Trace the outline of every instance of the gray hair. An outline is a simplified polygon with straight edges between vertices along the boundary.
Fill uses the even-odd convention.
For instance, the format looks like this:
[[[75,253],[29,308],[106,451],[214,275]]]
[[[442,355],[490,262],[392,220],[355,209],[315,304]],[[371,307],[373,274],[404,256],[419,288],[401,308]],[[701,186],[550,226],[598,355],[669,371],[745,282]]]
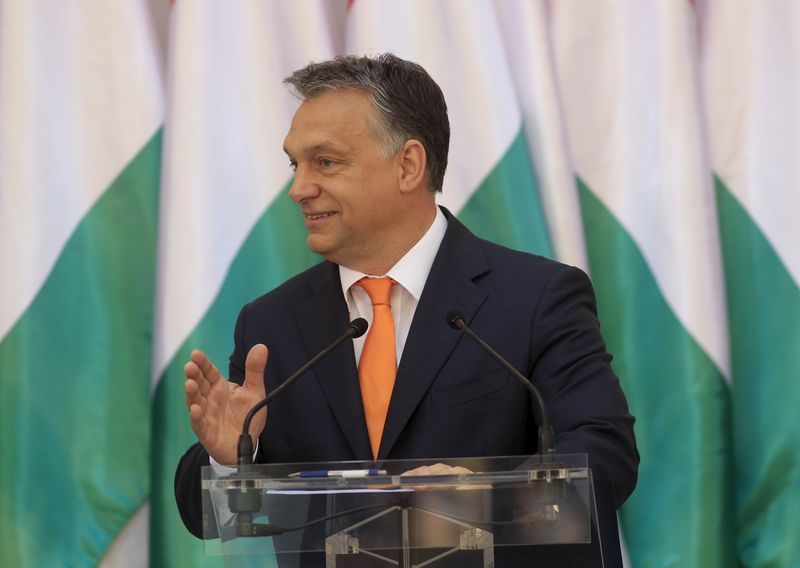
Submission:
[[[419,65],[387,53],[375,57],[339,56],[331,60],[310,64],[287,77],[283,82],[294,87],[295,93],[303,99],[309,99],[329,91],[350,88],[361,89],[368,92],[376,112],[375,135],[385,155],[390,156],[395,154],[408,139],[418,140],[426,151],[429,182],[431,191],[441,191],[448,158],[450,131],[446,102],[440,88],[425,70]]]

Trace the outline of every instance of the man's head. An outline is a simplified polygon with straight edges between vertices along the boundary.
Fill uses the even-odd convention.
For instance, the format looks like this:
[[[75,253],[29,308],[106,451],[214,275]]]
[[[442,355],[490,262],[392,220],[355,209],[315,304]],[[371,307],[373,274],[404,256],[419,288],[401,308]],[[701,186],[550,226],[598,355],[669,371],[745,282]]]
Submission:
[[[407,139],[417,139],[426,151],[428,184],[432,191],[441,191],[448,158],[450,129],[445,100],[441,90],[424,68],[415,63],[401,59],[391,54],[384,54],[376,57],[340,56],[328,61],[313,63],[295,72],[284,80],[302,99],[307,100],[333,90],[358,89],[368,93],[374,110],[374,133],[386,156],[394,155]]]
[[[299,204],[305,217],[309,248],[336,263],[370,274],[384,274],[420,239],[432,222],[436,212],[435,189],[440,188],[446,160],[449,129],[443,97],[440,90],[421,67],[386,54],[376,59],[348,57],[311,65],[295,73],[288,79],[304,100],[294,116],[283,145],[295,173],[289,196]],[[442,154],[435,167],[430,155]]]

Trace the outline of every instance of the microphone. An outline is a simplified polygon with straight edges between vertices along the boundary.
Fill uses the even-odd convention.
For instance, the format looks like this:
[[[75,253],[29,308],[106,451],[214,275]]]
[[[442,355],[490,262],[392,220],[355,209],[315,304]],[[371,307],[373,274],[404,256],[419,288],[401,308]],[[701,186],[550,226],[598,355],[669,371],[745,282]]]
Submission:
[[[532,396],[530,404],[538,406],[540,419],[539,432],[539,450],[546,457],[554,453],[554,434],[553,429],[548,420],[545,405],[540,393],[533,383],[523,375],[468,327],[462,314],[457,311],[450,311],[447,316],[447,323],[456,330],[462,330],[527,389]]]
[[[253,443],[248,431],[253,418],[258,411],[266,406],[294,382],[334,350],[347,339],[361,337],[366,331],[369,323],[363,318],[358,318],[350,322],[346,332],[319,353],[272,391],[262,400],[251,408],[244,420],[242,433],[239,438],[237,449],[237,466],[244,466],[252,464]]]
[[[361,317],[350,322],[346,332],[310,360],[259,402],[252,407],[244,419],[242,433],[239,438],[237,448],[237,472],[235,476],[246,477],[252,464],[253,444],[249,432],[250,425],[253,418],[258,411],[266,406],[295,381],[302,376],[347,339],[359,337],[365,333],[368,327],[367,321]],[[263,525],[253,522],[253,514],[259,512],[262,504],[261,497],[261,492],[257,490],[252,480],[240,480],[240,488],[228,490],[228,505],[231,512],[236,514],[236,536],[259,536],[271,534],[281,534],[286,530],[270,525]]]

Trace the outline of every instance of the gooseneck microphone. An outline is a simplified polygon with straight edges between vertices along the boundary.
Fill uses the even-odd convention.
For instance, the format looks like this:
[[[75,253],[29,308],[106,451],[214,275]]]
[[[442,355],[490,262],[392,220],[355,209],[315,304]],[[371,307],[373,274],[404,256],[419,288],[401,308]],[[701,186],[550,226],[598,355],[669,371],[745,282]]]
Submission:
[[[516,369],[466,325],[464,316],[459,311],[450,311],[447,316],[447,322],[453,328],[464,332],[526,388],[532,396],[531,403],[536,405],[540,419],[539,432],[539,452],[546,456],[554,453],[554,434],[553,429],[548,420],[545,405],[540,393],[533,383]]]
[[[308,371],[340,345],[348,339],[362,336],[368,328],[368,322],[363,318],[358,318],[350,322],[347,331],[305,364],[276,388],[268,393],[266,397],[251,408],[244,420],[242,433],[239,438],[237,449],[237,466],[252,465],[253,444],[249,432],[250,425],[253,418],[258,411],[266,406],[294,382]]]
[[[251,422],[256,413],[267,405],[294,382],[340,345],[348,339],[359,337],[365,333],[368,327],[367,320],[358,318],[349,323],[347,331],[305,364],[264,398],[250,409],[243,422],[243,431],[239,438],[237,448],[237,471],[234,476],[243,477],[238,488],[228,490],[228,505],[231,512],[236,514],[235,528],[237,536],[258,536],[280,534],[288,529],[253,522],[253,516],[262,508],[262,494],[255,486],[252,480],[247,479],[252,464],[253,444],[249,432]]]

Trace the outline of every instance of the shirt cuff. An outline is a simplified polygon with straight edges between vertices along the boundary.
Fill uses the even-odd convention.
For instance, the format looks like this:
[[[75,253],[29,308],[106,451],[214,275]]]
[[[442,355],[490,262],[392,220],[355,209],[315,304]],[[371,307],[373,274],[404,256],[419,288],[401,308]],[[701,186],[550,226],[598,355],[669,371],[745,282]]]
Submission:
[[[236,472],[237,468],[221,464],[209,455],[209,465],[214,469],[215,473],[219,476],[226,476]],[[255,447],[252,458],[252,460],[254,463],[258,450],[259,443],[257,438],[256,442]]]

